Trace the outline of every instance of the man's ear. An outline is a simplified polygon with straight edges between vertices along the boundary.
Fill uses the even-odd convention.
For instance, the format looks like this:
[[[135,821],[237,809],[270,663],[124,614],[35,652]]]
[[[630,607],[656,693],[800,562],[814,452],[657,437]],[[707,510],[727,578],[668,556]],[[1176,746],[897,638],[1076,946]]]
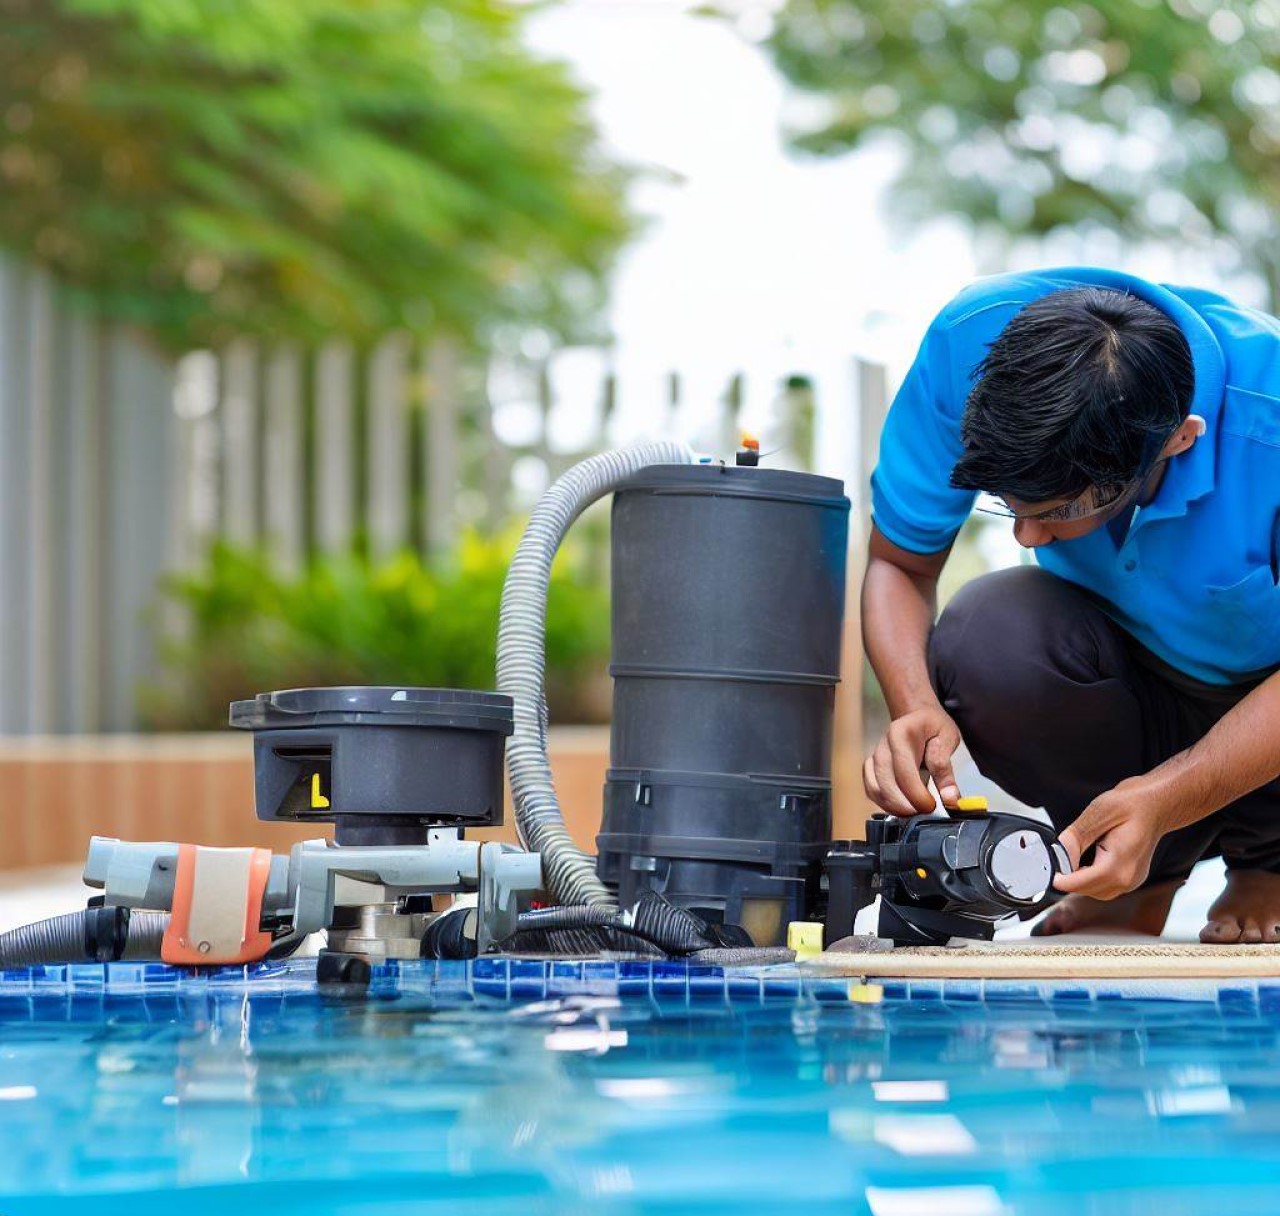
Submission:
[[[1189,414],[1179,427],[1166,442],[1161,452],[1161,459],[1178,455],[1190,449],[1199,438],[1205,434],[1207,427],[1205,419],[1197,414]]]

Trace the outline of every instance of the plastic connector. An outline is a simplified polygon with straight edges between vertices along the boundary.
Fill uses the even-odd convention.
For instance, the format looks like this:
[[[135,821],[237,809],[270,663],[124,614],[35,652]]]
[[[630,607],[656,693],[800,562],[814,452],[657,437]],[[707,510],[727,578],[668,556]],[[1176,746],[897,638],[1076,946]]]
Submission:
[[[823,942],[824,924],[817,922],[792,921],[788,924],[787,935],[787,948],[795,952],[797,961],[815,957],[823,952]]]

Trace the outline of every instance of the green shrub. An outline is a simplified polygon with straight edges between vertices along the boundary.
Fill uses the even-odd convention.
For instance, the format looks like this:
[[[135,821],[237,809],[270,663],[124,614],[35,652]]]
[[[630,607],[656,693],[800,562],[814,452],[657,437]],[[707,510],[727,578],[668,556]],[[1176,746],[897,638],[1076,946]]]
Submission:
[[[492,689],[501,590],[515,537],[490,540],[468,534],[450,560],[429,565],[411,551],[379,564],[357,554],[312,559],[298,574],[283,573],[263,553],[221,546],[212,549],[205,570],[171,579],[163,595],[174,625],[164,633],[165,679],[142,694],[143,719],[154,729],[206,729],[225,724],[228,702],[273,689],[314,685],[383,684]],[[582,553],[571,546],[557,560],[550,587],[547,630],[548,694],[553,720],[560,722],[602,721],[607,716],[608,596],[602,579],[590,571]]]

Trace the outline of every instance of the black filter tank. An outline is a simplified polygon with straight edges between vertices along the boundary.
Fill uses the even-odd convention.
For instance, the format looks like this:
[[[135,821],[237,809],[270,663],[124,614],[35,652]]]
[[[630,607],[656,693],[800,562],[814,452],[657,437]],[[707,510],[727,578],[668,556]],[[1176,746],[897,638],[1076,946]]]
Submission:
[[[612,511],[612,642],[614,690],[611,751],[599,845],[599,871],[626,907],[644,890],[654,890],[712,919],[743,925],[759,945],[779,943],[790,920],[805,918],[815,897],[831,832],[831,759],[834,695],[839,676],[850,504],[837,480],[797,472],[707,464],[652,466],[631,478],[615,492]]]

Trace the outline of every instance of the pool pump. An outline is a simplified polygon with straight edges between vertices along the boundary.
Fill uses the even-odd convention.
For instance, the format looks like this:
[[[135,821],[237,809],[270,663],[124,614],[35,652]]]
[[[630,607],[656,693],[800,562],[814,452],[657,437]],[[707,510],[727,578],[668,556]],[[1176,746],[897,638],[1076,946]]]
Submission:
[[[1010,916],[1030,918],[1060,898],[1052,883],[1057,874],[1072,872],[1070,859],[1051,826],[1019,815],[987,812],[985,797],[961,800],[971,805],[947,814],[894,819],[878,813],[868,821],[866,841],[836,842],[826,860],[830,888],[823,944],[854,936],[857,914],[880,897],[877,936],[898,945],[944,945],[954,937],[989,940],[998,922]]]
[[[305,689],[268,693],[232,705],[230,725],[253,733],[256,813],[263,820],[334,824],[334,841],[307,840],[282,857],[263,850],[92,839],[84,879],[102,892],[86,910],[0,935],[0,965],[148,957],[183,964],[239,963],[287,952],[317,929],[329,934],[318,976],[337,981],[368,979],[371,962],[411,956],[468,957],[494,950],[629,951],[720,958],[781,946],[790,923],[822,915],[825,859],[834,924],[852,921],[851,907],[868,892],[883,896],[882,932],[898,941],[934,940],[945,932],[980,937],[996,916],[1042,899],[1061,859],[1034,826],[1007,830],[1002,817],[956,824],[872,822],[868,841],[832,851],[831,762],[835,689],[839,678],[850,503],[836,479],[760,467],[758,445],[746,441],[732,464],[697,459],[682,444],[651,443],[587,458],[559,478],[536,504],[510,566],[501,599],[496,692],[387,687]],[[579,849],[566,830],[547,754],[544,633],[551,566],[561,542],[583,509],[612,494],[612,729],[597,856]],[[464,830],[503,824],[503,751],[521,847],[464,840]]]

